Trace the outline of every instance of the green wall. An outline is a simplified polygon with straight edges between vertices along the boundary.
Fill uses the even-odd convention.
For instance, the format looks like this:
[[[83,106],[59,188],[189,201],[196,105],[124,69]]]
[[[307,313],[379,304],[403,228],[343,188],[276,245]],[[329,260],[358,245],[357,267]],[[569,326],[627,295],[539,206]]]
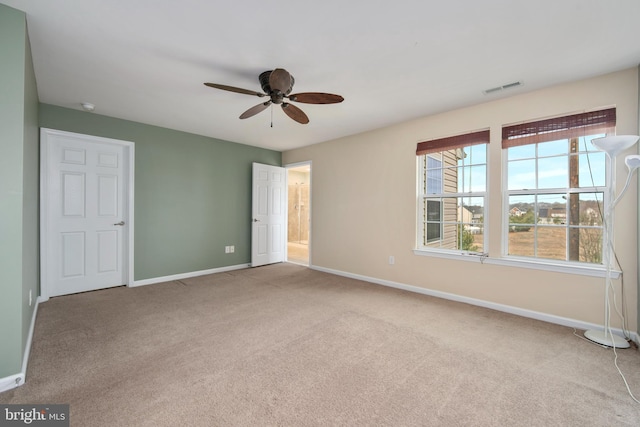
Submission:
[[[134,271],[135,281],[246,263],[250,263],[251,225],[251,163],[256,162],[281,166],[281,153],[226,141],[51,105],[40,104],[40,127],[56,129],[135,142],[135,252]],[[223,248],[228,245],[235,245],[235,254],[225,254]]]
[[[36,84],[27,34],[25,13],[0,4],[0,206],[0,379],[20,373],[25,349],[38,290],[39,273],[38,244],[38,105]],[[34,298],[33,305],[29,305],[29,292]]]
[[[30,45],[27,35],[26,42],[24,108],[23,182],[22,243],[22,269],[23,287],[22,298],[23,314],[22,318],[23,326],[22,334],[23,340],[22,348],[25,348],[33,315],[33,308],[29,308],[29,293],[32,293],[32,307],[34,307],[39,291],[39,153],[39,127],[38,123],[39,103]]]

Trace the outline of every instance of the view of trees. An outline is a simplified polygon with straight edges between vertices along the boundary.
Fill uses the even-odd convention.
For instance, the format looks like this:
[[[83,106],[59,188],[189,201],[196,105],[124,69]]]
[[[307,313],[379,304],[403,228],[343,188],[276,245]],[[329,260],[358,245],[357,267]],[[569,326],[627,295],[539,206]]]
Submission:
[[[475,243],[475,238],[471,231],[465,228],[464,224],[459,224],[458,232],[461,237],[460,242],[460,249],[467,251],[475,252],[478,251],[478,247]]]
[[[527,225],[510,225],[509,232],[523,232],[531,230],[531,224],[535,223],[534,211],[531,209],[524,214],[519,216],[512,215],[509,220],[511,224],[529,224]]]

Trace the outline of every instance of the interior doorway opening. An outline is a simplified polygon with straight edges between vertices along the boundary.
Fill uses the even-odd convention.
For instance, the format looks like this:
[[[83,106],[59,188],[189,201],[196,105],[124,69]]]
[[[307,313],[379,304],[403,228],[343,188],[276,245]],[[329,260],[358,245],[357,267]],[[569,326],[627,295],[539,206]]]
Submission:
[[[287,261],[308,266],[310,262],[310,240],[311,218],[310,214],[311,202],[311,163],[300,163],[287,167],[287,173],[288,191],[287,195],[288,205],[287,230]]]

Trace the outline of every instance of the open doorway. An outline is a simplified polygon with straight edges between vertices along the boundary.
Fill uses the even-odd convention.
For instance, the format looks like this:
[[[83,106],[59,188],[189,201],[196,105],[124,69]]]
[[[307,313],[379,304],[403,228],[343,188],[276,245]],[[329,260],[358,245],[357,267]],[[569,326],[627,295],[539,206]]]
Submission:
[[[310,261],[310,255],[309,251],[311,218],[310,219],[311,191],[311,163],[298,163],[298,164],[287,166],[288,198],[287,247],[287,261],[304,265],[309,265]]]

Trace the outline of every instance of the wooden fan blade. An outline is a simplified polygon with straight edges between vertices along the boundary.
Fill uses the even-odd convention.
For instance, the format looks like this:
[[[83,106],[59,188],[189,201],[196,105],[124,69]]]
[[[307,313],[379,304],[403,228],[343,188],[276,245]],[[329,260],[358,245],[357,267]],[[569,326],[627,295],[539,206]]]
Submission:
[[[314,92],[309,92],[307,93],[303,93],[293,94],[288,96],[289,100],[297,102],[312,104],[326,104],[341,103],[344,99],[342,96],[333,94]]]
[[[214,88],[243,94],[252,95],[260,97],[264,97],[266,95],[265,94],[258,92],[226,85],[217,84],[213,83],[204,83],[206,86]]]
[[[271,103],[271,101],[267,101],[267,102],[262,103],[252,107],[240,115],[239,119],[245,119],[253,116],[266,109]]]
[[[305,124],[309,123],[309,119],[305,113],[300,109],[292,104],[286,103],[282,103],[282,108],[285,113],[291,118],[298,123]]]
[[[284,94],[288,92],[291,87],[291,82],[292,82],[290,73],[283,69],[277,68],[270,73],[269,80],[269,84],[270,88],[274,91],[278,91]]]

